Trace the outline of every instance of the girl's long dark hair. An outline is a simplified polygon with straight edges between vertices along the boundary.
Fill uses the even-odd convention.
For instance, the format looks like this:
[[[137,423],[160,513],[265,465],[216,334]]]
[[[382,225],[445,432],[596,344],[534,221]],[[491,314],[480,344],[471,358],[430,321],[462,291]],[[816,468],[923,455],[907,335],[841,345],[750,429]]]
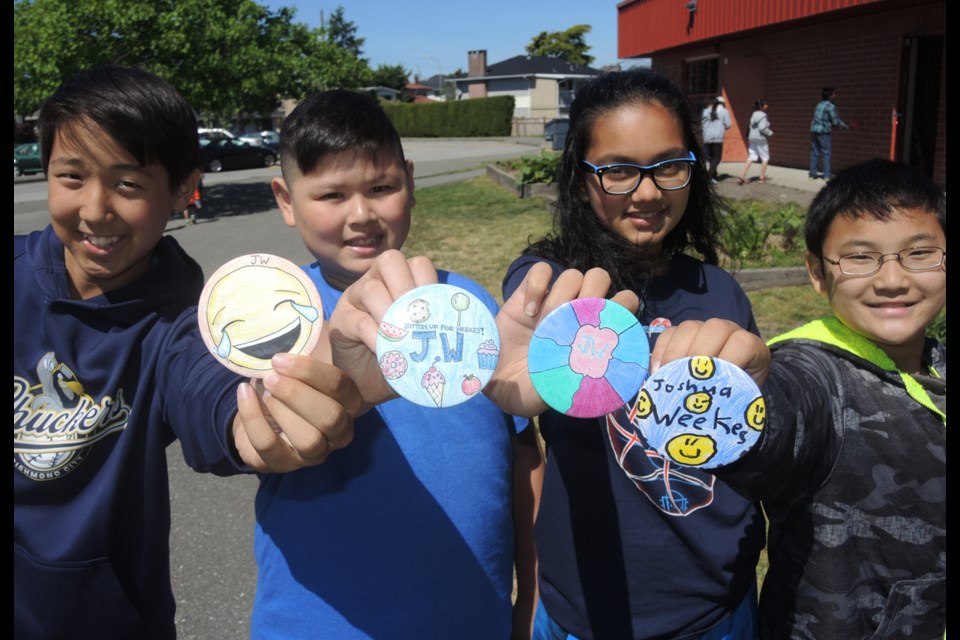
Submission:
[[[722,224],[720,201],[712,186],[693,127],[686,96],[667,79],[649,70],[636,69],[600,74],[579,91],[571,108],[569,128],[557,178],[558,196],[552,233],[529,246],[525,252],[547,258],[567,267],[583,271],[600,266],[611,275],[614,290],[628,289],[639,290],[652,269],[677,253],[693,247],[707,263],[717,264]],[[600,116],[630,104],[658,104],[673,114],[681,125],[685,146],[697,156],[689,187],[690,193],[686,210],[677,225],[664,239],[661,253],[654,255],[605,227],[583,196],[586,190],[585,175],[581,163],[590,144],[593,126]]]

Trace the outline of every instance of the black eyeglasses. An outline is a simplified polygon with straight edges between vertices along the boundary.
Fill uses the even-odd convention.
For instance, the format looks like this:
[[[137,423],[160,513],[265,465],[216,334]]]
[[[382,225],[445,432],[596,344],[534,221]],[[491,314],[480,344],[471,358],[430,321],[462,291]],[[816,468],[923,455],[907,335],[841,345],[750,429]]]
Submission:
[[[822,256],[823,260],[839,267],[840,271],[845,275],[860,276],[872,275],[880,270],[885,260],[891,256],[895,257],[902,268],[908,271],[924,271],[933,269],[938,267],[943,263],[946,253],[943,249],[936,247],[910,247],[895,253],[863,252],[843,256],[836,260]]]
[[[688,157],[682,158],[670,159],[646,166],[631,164],[613,164],[597,166],[585,160],[581,162],[599,177],[601,187],[605,193],[612,195],[628,195],[637,189],[645,176],[649,175],[657,188],[663,191],[679,190],[688,186],[692,176],[692,167],[697,161],[694,152],[688,152]]]

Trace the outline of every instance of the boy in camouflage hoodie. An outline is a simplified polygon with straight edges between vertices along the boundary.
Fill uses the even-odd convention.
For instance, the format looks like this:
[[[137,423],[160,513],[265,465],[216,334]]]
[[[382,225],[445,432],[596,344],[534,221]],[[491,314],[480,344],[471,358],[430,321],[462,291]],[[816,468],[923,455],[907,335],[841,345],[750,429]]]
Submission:
[[[771,340],[772,364],[764,389],[768,420],[756,448],[716,474],[748,497],[762,500],[769,522],[769,565],[760,596],[760,638],[941,638],[945,632],[946,530],[945,346],[924,335],[945,304],[946,267],[945,194],[925,176],[907,166],[875,159],[844,170],[813,200],[806,223],[807,267],[815,290],[827,296],[834,313]]]

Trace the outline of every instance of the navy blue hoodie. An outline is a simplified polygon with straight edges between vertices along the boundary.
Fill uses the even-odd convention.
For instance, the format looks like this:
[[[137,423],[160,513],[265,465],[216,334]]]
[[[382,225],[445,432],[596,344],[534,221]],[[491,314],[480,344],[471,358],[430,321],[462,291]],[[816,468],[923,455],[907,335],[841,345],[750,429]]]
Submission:
[[[226,438],[236,410],[236,387],[241,378],[217,363],[203,345],[197,326],[195,305],[203,285],[202,270],[172,238],[164,237],[156,247],[150,269],[133,284],[87,300],[71,299],[62,243],[49,227],[26,236],[14,236],[14,638],[175,638],[174,605],[169,569],[170,512],[165,447],[179,437],[187,463],[196,469],[225,475],[243,470]]]

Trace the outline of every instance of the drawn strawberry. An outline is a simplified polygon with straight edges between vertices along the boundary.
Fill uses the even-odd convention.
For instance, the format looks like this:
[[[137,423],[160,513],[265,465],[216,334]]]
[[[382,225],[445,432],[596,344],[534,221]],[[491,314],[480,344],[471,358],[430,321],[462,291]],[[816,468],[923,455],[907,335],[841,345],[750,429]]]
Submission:
[[[472,374],[464,374],[461,386],[462,391],[465,395],[470,396],[480,391],[482,387],[482,384],[479,378]]]

